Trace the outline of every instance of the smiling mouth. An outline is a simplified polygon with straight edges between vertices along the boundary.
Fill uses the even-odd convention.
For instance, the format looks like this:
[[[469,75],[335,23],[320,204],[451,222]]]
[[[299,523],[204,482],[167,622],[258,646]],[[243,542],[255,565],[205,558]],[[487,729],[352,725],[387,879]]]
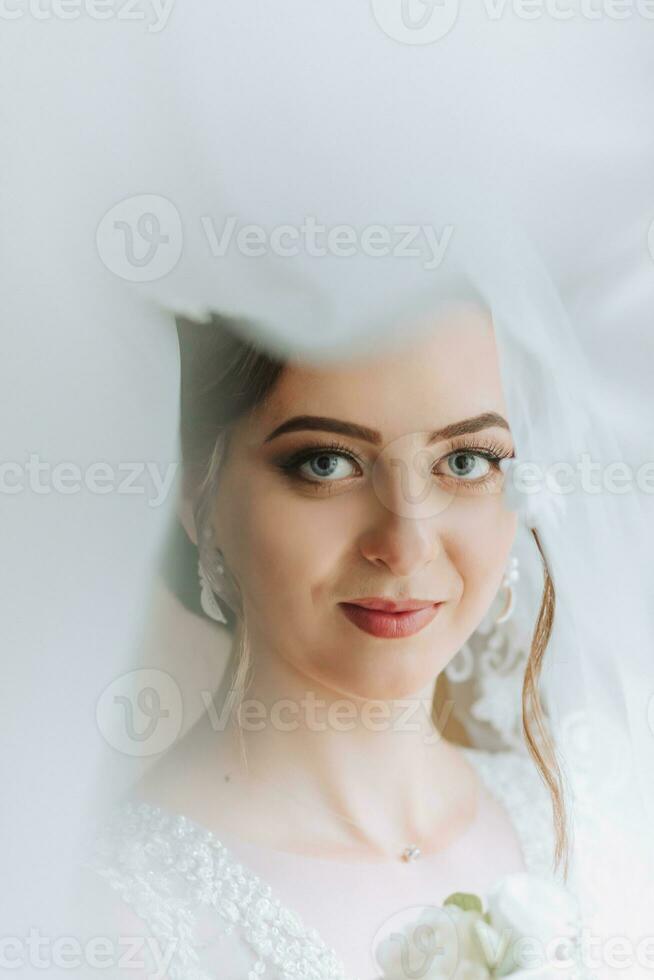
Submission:
[[[433,602],[426,600],[417,600],[397,601],[371,598],[339,603],[341,610],[348,620],[364,632],[377,637],[390,639],[410,636],[420,631],[432,622],[444,604],[443,602]]]

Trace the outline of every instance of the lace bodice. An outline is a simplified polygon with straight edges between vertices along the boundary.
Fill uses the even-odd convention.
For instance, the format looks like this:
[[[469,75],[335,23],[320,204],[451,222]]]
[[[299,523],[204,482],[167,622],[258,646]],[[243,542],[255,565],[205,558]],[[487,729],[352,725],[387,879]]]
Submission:
[[[153,936],[171,957],[166,976],[173,980],[259,980],[263,977],[272,980],[351,980],[335,950],[324,941],[315,928],[308,928],[295,910],[285,906],[269,883],[246,867],[215,834],[181,815],[144,803],[119,804],[94,839],[87,865],[100,875],[147,924]],[[509,814],[520,842],[527,871],[549,877],[554,844],[550,799],[531,760],[512,752],[493,753],[474,749],[463,749],[491,793]],[[238,972],[217,973],[215,964],[223,962],[220,950],[229,951],[229,964],[239,962]]]

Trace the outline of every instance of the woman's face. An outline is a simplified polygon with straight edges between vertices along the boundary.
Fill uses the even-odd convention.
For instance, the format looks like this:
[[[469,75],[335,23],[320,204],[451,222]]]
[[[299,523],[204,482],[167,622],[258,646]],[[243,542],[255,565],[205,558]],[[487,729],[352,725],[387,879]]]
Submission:
[[[430,332],[373,358],[320,367],[289,362],[267,402],[235,425],[213,510],[214,537],[241,589],[249,632],[256,649],[281,658],[308,677],[343,695],[375,699],[398,698],[426,689],[478,625],[497,593],[515,534],[516,516],[505,507],[499,459],[513,455],[513,443],[508,427],[491,320],[478,310],[465,310],[449,316]],[[383,614],[366,611],[355,601],[374,598],[396,601],[416,600],[428,607],[427,612]]]

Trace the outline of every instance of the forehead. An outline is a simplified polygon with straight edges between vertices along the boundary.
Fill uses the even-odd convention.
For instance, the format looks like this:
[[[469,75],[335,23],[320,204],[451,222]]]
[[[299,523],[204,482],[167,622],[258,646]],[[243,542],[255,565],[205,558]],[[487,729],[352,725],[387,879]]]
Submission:
[[[256,413],[258,424],[274,426],[297,414],[329,416],[378,428],[388,440],[405,433],[427,430],[487,411],[506,412],[492,322],[488,312],[467,308],[412,329],[399,328],[390,347],[345,362],[318,366],[295,361],[288,363],[266,404]]]

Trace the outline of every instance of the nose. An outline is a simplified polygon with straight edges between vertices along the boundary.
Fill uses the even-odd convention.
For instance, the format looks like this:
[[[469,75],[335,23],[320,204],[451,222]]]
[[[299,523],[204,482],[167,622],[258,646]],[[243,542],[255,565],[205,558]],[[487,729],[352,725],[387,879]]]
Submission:
[[[364,533],[360,540],[360,552],[366,560],[378,566],[384,566],[396,576],[406,577],[420,570],[427,564],[435,559],[442,549],[442,543],[434,519],[409,517],[400,515],[389,509],[382,508],[378,521]]]

